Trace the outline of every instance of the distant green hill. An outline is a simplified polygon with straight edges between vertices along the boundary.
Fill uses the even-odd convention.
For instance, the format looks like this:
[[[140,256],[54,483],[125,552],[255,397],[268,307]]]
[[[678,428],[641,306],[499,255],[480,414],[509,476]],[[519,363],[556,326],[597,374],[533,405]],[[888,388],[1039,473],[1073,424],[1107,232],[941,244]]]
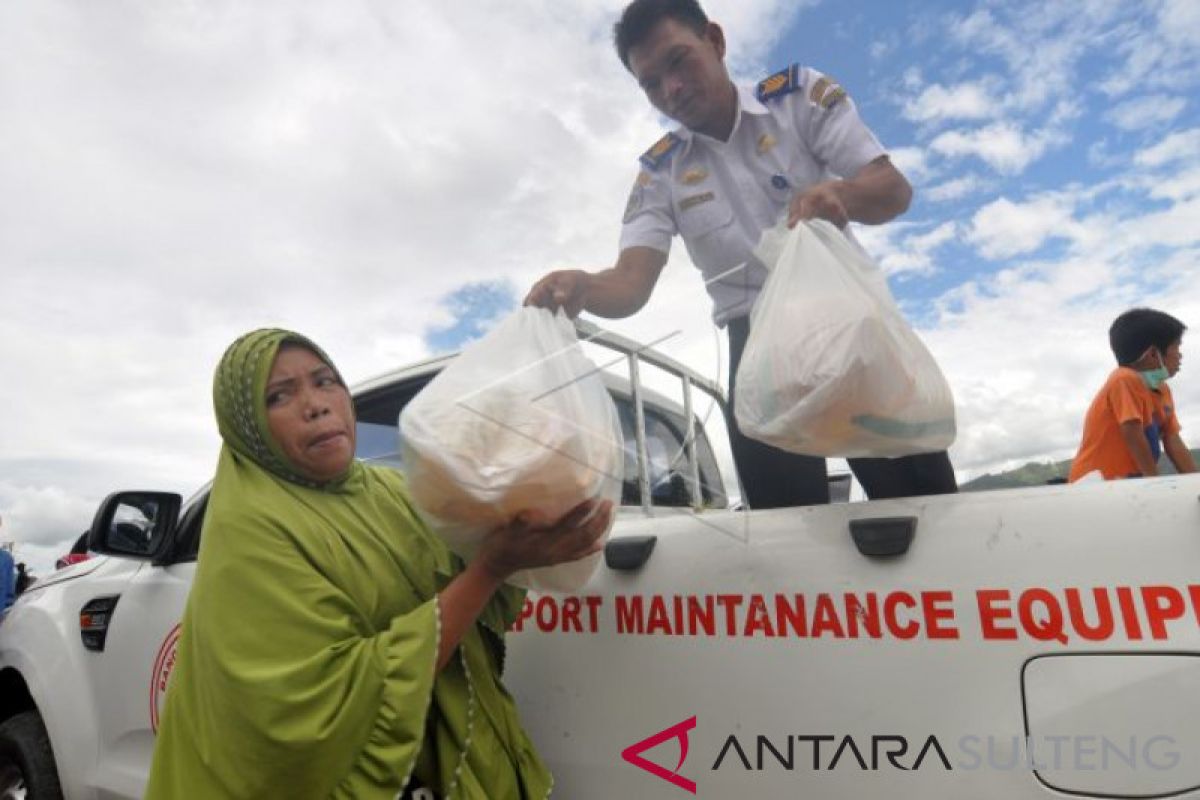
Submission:
[[[1055,479],[1065,479],[1070,467],[1071,459],[1054,462],[1031,462],[1014,469],[994,474],[989,473],[962,484],[959,490],[966,491],[979,491],[1040,485],[1044,485]],[[1164,457],[1160,462],[1160,468],[1165,473],[1174,472],[1169,460]],[[1191,450],[1194,459],[1200,464],[1200,449]]]

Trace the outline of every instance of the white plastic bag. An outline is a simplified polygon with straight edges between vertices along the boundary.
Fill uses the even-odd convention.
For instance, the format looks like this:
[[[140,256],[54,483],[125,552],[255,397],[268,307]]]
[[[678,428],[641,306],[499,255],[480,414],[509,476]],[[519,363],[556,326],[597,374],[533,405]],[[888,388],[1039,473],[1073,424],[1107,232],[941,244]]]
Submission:
[[[887,287],[885,276],[860,249],[832,224],[819,220],[799,223],[790,232],[783,224],[765,233],[755,255],[772,270],[751,313],[749,337],[738,370],[734,415],[745,435],[791,452],[818,456],[895,457],[946,449],[956,437],[952,392],[934,359],[901,315]]]
[[[622,482],[623,442],[616,408],[595,365],[582,353],[574,327],[564,314],[526,306],[514,313],[461,353],[404,408],[399,421],[403,467],[414,502],[454,552],[470,560],[486,533],[524,512],[547,524],[590,497],[619,502]],[[543,591],[575,591],[585,584],[600,561],[600,553],[577,561],[518,573],[508,579],[515,584]]]

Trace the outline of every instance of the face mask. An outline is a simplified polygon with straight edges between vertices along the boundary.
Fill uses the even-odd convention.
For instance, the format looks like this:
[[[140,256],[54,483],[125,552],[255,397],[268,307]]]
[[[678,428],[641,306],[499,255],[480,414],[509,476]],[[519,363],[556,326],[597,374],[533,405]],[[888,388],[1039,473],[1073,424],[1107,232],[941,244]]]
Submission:
[[[1156,368],[1139,372],[1145,384],[1150,390],[1155,391],[1168,379],[1169,375],[1168,371],[1165,365],[1165,361],[1160,352],[1159,356],[1160,366]]]

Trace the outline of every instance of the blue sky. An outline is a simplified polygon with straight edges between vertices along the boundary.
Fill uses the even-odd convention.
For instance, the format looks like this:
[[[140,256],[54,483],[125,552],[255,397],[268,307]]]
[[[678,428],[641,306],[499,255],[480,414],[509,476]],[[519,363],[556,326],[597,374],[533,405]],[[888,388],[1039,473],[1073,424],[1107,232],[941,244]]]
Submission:
[[[919,191],[904,221],[924,231],[950,222],[966,231],[981,208],[1001,198],[1016,201],[1075,187],[1091,192],[1074,206],[1078,214],[1170,208],[1171,198],[1149,196],[1144,185],[1121,185],[1138,153],[1181,131],[1190,131],[1192,152],[1200,119],[1200,62],[1194,49],[1195,5],[1152,3],[972,3],[936,2],[824,3],[800,10],[767,58],[773,66],[800,60],[841,79],[885,145],[916,157]],[[955,237],[931,250],[937,265],[920,280],[893,280],[894,290],[911,312],[928,321],[931,301],[972,277],[989,275],[1010,262]],[[1019,254],[1025,260],[1062,259],[1069,245],[1051,233]],[[1176,42],[1164,42],[1163,26],[1176,19],[1183,28]],[[1151,262],[1162,255],[1148,248],[1140,255]],[[973,190],[953,191],[969,183]]]

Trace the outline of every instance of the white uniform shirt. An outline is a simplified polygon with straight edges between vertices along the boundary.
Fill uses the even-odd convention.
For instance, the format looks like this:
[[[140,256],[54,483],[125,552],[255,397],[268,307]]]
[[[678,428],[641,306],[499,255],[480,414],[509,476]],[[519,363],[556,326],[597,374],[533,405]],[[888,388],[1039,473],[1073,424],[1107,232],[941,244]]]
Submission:
[[[794,67],[763,82],[760,86],[785,86],[785,90],[760,102],[753,87],[738,86],[738,111],[729,141],[723,142],[681,127],[672,133],[681,140],[664,156],[656,160],[653,154],[668,143],[665,138],[643,158],[643,169],[636,179],[623,222],[620,249],[644,245],[668,254],[672,235],[680,234],[695,266],[700,269],[714,303],[713,319],[719,325],[748,314],[768,272],[751,255],[763,231],[781,221],[794,194],[818,182],[852,175],[886,151],[862,121],[853,104],[838,85],[809,67]]]

